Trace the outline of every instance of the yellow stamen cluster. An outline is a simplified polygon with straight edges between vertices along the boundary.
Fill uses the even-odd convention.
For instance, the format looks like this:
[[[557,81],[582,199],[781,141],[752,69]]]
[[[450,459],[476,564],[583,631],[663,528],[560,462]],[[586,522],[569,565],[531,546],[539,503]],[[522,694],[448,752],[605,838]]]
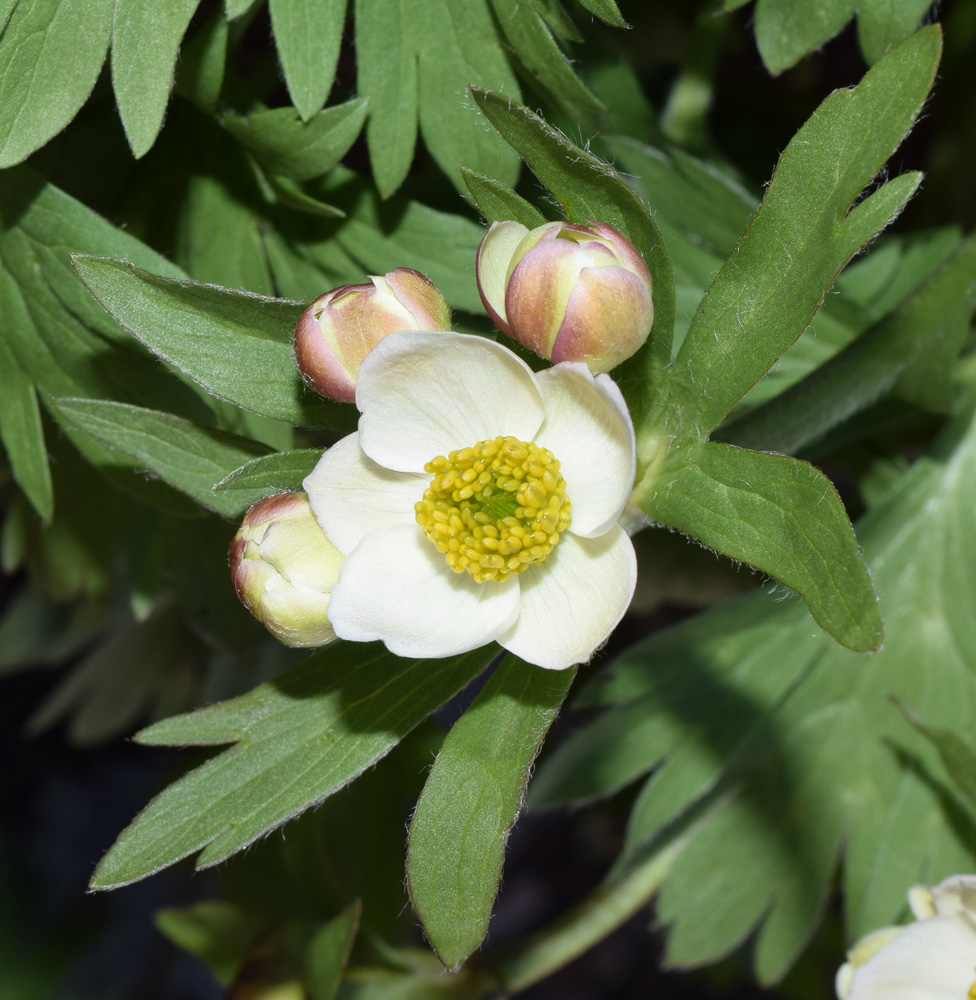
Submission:
[[[571,521],[571,507],[560,471],[560,463],[547,448],[509,436],[488,440],[431,460],[424,468],[434,477],[415,508],[417,523],[456,573],[468,572],[480,583],[491,580],[503,582],[533,564],[544,562]]]

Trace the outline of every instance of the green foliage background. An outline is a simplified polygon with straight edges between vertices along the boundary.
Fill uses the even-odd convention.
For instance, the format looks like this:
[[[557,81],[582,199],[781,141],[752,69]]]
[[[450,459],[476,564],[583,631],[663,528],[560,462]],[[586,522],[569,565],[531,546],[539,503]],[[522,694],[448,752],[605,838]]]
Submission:
[[[1,682],[32,697],[19,754],[56,728],[80,756],[134,734],[138,744],[206,748],[181,754],[95,869],[92,889],[124,887],[187,857],[221,873],[154,917],[161,933],[206,964],[227,997],[390,998],[544,996],[544,981],[655,901],[670,967],[716,966],[696,982],[711,995],[752,979],[792,997],[821,996],[847,940],[902,918],[907,887],[976,868],[972,835],[976,640],[972,315],[976,294],[972,160],[975,20],[965,0],[944,3],[940,28],[920,0],[762,0],[688,5],[582,0],[0,0],[0,555],[6,576],[0,635]],[[490,335],[473,274],[484,221],[609,221],[639,246],[654,277],[655,326],[646,346],[614,373],[634,415],[640,461],[634,501],[654,525],[636,536],[641,574],[632,613],[603,654],[577,672],[545,673],[491,646],[450,660],[402,661],[378,646],[339,643],[308,656],[279,646],[237,605],[225,568],[235,520],[269,491],[298,488],[323,448],[356,426],[356,410],[311,395],[292,364],[291,335],[304,304],[330,287],[405,265],[424,271],[444,292],[460,330]],[[569,805],[560,823],[608,825],[611,863],[577,907],[509,937],[503,949],[487,937],[510,831],[526,805],[530,814]],[[125,997],[121,979],[85,993],[70,985],[79,950],[52,940],[19,950],[20,929],[3,919],[0,948],[22,995]],[[31,818],[23,812],[0,844],[11,860]],[[10,895],[29,911],[29,887]]]

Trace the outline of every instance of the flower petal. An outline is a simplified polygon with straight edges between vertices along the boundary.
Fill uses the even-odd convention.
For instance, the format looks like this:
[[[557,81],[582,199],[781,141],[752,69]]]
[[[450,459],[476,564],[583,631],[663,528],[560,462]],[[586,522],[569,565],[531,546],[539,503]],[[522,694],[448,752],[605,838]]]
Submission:
[[[976,930],[969,919],[961,915],[929,918],[907,926],[863,964],[855,969],[847,997],[851,1000],[962,1000],[971,995],[970,990],[976,980]]]
[[[621,393],[613,381],[606,375],[594,377],[584,363],[562,363],[537,374],[536,380],[546,405],[546,419],[535,438],[536,442],[549,449],[560,462],[572,508],[572,523],[568,531],[583,537],[599,536],[615,523],[622,512],[633,486],[636,464],[635,440],[633,426]]]
[[[505,311],[505,291],[510,263],[515,249],[530,230],[516,221],[501,221],[493,223],[478,248],[476,259],[476,275],[480,297],[490,317],[503,332],[509,332]]]
[[[494,342],[480,337],[447,332],[412,332],[390,334],[366,357],[360,370],[356,402],[362,414],[359,425],[361,448],[374,461],[392,470],[419,473],[432,458],[503,434],[531,442],[546,413],[531,370],[509,350]]]
[[[340,440],[325,453],[303,484],[316,519],[331,542],[342,553],[348,555],[369,531],[394,525],[415,523],[414,504],[420,500],[429,481],[429,476],[390,471],[370,460],[361,450],[358,433],[353,433]]]
[[[497,640],[505,648],[529,662],[546,669],[562,669],[587,660],[608,637],[629,606],[636,585],[637,567],[634,550],[626,531],[615,525],[599,538],[591,539],[564,534],[547,562],[520,573],[521,609],[518,622]]]
[[[486,644],[511,627],[519,612],[519,584],[515,578],[505,583],[478,584],[467,574],[455,574],[416,526],[398,526],[375,531],[366,536],[345,561],[329,605],[329,617],[338,636],[355,641],[382,640],[393,654],[409,657],[442,657],[462,653]]]

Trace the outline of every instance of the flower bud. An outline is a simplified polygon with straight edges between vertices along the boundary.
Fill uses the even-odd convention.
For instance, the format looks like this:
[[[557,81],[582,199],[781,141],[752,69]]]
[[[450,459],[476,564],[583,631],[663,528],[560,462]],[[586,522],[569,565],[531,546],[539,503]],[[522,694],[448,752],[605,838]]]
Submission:
[[[315,519],[305,493],[297,492],[268,497],[254,505],[247,512],[229,550],[230,572],[237,596],[245,606],[277,638],[286,645],[297,647],[319,646],[336,638],[327,614],[331,591],[337,580],[343,556],[330,542]]]
[[[319,394],[341,402],[354,402],[358,372],[362,360],[377,343],[391,332],[405,330],[441,331],[450,329],[450,310],[438,289],[420,273],[408,268],[398,268],[382,276],[370,276],[370,284],[344,285],[325,293],[312,303],[299,320],[295,336],[295,357],[303,376]]]
[[[529,230],[515,221],[495,222],[478,248],[477,275],[482,302],[498,328],[549,361],[584,361],[594,373],[607,372],[636,352],[646,340],[653,322],[652,277],[638,250],[621,232],[606,224],[594,221],[583,225],[554,222]]]

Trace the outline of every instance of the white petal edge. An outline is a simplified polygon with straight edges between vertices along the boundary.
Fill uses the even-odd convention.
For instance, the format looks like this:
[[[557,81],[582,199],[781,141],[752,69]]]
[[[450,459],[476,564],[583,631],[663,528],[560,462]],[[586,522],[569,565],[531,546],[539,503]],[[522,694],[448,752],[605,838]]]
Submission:
[[[623,511],[633,486],[636,467],[636,449],[633,425],[619,388],[607,375],[593,376],[584,363],[565,362],[535,375],[546,409],[546,418],[534,440],[549,449],[560,462],[572,508],[572,523],[568,531],[583,537],[599,537],[615,523]]]
[[[361,450],[358,433],[353,433],[340,440],[327,451],[304,481],[303,486],[316,519],[330,541],[343,555],[348,555],[370,531],[400,524],[415,524],[414,506],[422,497],[431,476],[390,471],[370,460]]]
[[[961,915],[929,918],[907,926],[880,949],[865,963],[855,969],[847,996],[849,1000],[965,1000],[976,976],[976,928],[968,918]]]
[[[338,637],[356,641],[382,640],[392,653],[406,657],[443,657],[463,653],[488,643],[508,630],[519,614],[519,582],[513,578],[503,584],[478,584],[467,574],[455,574],[417,526],[399,526],[375,531],[366,536],[344,563],[329,603],[329,617]]]
[[[364,359],[360,371],[355,401],[362,414],[359,425],[361,446],[366,455],[388,469],[419,474],[430,459],[504,434],[531,442],[546,413],[532,372],[513,352],[486,338],[448,332],[408,332],[388,334]]]
[[[632,543],[624,530],[615,525],[599,538],[590,539],[564,534],[547,561],[520,574],[521,608],[518,622],[497,640],[503,647],[526,661],[547,669],[563,669],[588,660],[609,636],[628,608],[636,586],[637,564]]]

